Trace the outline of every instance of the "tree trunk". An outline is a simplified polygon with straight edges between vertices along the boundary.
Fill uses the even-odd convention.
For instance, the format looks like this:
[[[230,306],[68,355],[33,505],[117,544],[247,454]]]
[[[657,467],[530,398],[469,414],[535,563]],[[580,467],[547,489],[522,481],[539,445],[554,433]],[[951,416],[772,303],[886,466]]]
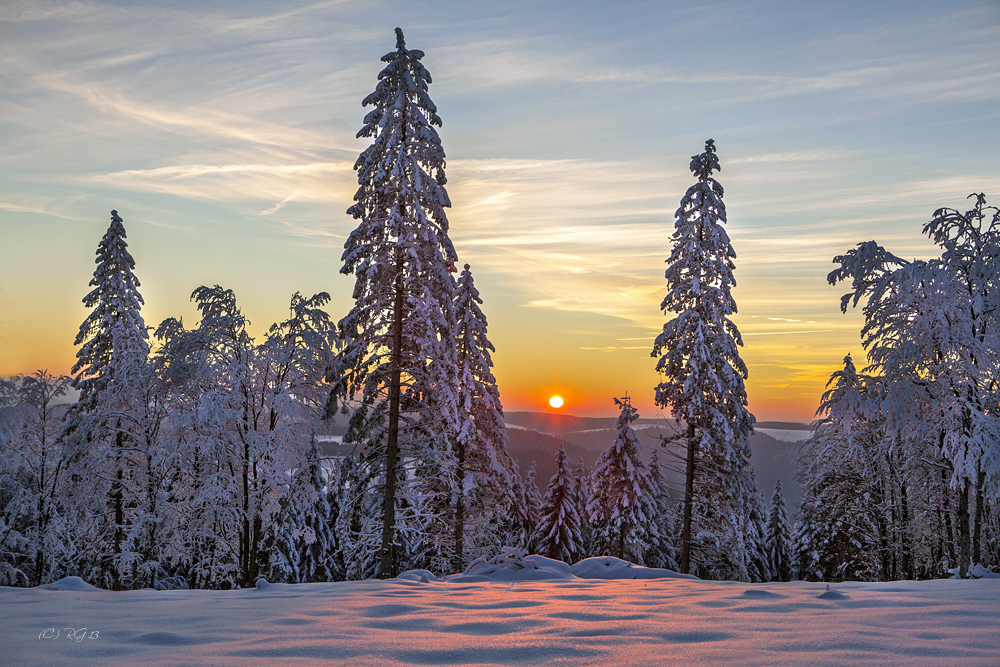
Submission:
[[[972,534],[972,551],[971,562],[977,564],[982,562],[981,553],[981,544],[982,526],[985,515],[984,489],[985,483],[985,473],[980,467],[977,472],[976,495],[974,520]]]
[[[383,529],[379,578],[386,579],[395,576],[395,513],[396,479],[399,454],[398,441],[401,383],[403,309],[404,302],[403,258],[401,249],[397,247],[396,254],[395,297],[393,312],[393,329],[389,391],[389,422],[388,426],[385,471],[386,476],[383,503]]]
[[[146,463],[147,473],[147,502],[149,509],[149,516],[151,519],[145,549],[144,559],[148,562],[154,560],[154,553],[156,549],[156,523],[155,519],[158,511],[157,502],[156,485],[154,480],[152,464],[152,457],[149,453],[151,446],[147,441]],[[149,588],[156,590],[156,574],[150,569],[148,583]]]
[[[909,514],[908,495],[905,482],[901,482],[899,492],[900,492],[901,514],[900,538],[901,542],[901,578],[913,579],[915,575],[912,564],[912,555],[911,522]]]
[[[959,534],[959,557],[960,577],[965,579],[970,562],[971,555],[970,550],[970,527],[969,504],[969,485],[967,482],[959,492],[959,503],[957,515],[957,519]]]
[[[464,519],[465,509],[464,486],[465,472],[464,468],[466,452],[466,448],[464,444],[457,443],[457,477],[458,495],[455,509],[453,569],[456,573],[461,573],[464,569]]]
[[[116,591],[122,590],[122,584],[117,561],[122,552],[121,547],[123,539],[123,525],[124,521],[123,510],[123,473],[121,457],[123,438],[119,424],[115,439],[115,454],[117,466],[116,481],[112,492],[115,521],[114,544],[114,557],[112,561],[112,588]]]
[[[693,483],[695,472],[696,445],[695,440],[695,428],[694,424],[688,424],[687,441],[687,458],[683,515],[682,548],[680,568],[682,573],[689,574],[690,570],[692,535],[692,519]]]
[[[250,553],[251,528],[250,523],[250,463],[249,444],[245,433],[243,439],[242,485],[243,489],[243,506],[242,529],[240,539],[240,570],[241,586],[249,588]]]
[[[254,585],[260,573],[260,537],[263,531],[261,515],[259,511],[255,513],[253,525],[253,531],[251,535],[251,547],[249,565],[248,587]]]
[[[955,533],[954,523],[952,519],[952,509],[954,505],[953,495],[948,483],[946,470],[942,470],[941,477],[944,498],[946,502],[943,510],[946,532],[946,554],[949,568],[954,565],[956,558],[955,547],[957,540]]]

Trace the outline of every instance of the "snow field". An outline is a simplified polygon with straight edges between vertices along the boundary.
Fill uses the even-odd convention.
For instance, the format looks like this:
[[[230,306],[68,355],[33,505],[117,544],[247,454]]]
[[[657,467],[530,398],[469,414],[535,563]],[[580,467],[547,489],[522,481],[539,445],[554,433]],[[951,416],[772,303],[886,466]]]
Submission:
[[[0,663],[20,666],[89,665],[382,665],[859,665],[1000,666],[1000,579],[836,584],[831,588],[841,596],[824,596],[826,584],[798,582],[755,585],[682,579],[509,581],[416,581],[404,579],[296,585],[262,584],[260,588],[229,591],[93,591],[69,581],[61,590],[0,588]]]

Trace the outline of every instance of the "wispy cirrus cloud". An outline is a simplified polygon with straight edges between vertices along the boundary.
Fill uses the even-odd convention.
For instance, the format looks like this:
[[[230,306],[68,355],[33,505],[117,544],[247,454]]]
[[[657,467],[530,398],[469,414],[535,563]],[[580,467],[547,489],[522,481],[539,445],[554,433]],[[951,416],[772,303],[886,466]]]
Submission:
[[[196,134],[227,138],[264,146],[284,148],[297,152],[320,149],[335,149],[339,147],[330,144],[330,136],[284,125],[280,125],[208,108],[179,108],[162,104],[152,104],[129,98],[121,92],[96,84],[75,82],[58,75],[42,75],[38,80],[48,88],[78,96],[105,113],[113,113],[156,126],[187,134]],[[346,147],[341,150],[354,150]]]
[[[335,203],[347,205],[357,185],[353,183],[353,161],[336,162],[320,162],[293,164],[279,164],[177,165],[145,169],[133,169],[101,174],[91,174],[84,181],[122,189],[169,194],[180,198],[216,202],[237,202],[256,203],[270,200],[274,204],[259,210],[260,215],[271,216],[281,211],[291,202],[310,203]]]
[[[24,204],[2,201],[0,201],[0,210],[24,213],[31,213],[71,220],[81,220],[81,218],[70,216],[43,205]]]
[[[446,123],[440,134],[448,154],[451,233],[462,260],[472,263],[490,310],[491,332],[529,350],[538,346],[521,331],[526,318],[545,331],[547,344],[595,357],[598,350],[625,356],[641,353],[615,338],[659,331],[666,316],[659,311],[676,205],[693,180],[685,166],[707,136],[717,139],[737,265],[738,324],[746,336],[753,402],[764,396],[784,405],[811,400],[846,351],[857,349],[858,314],[839,315],[839,292],[824,281],[834,255],[873,237],[903,256],[929,253],[918,229],[938,205],[962,206],[969,191],[1000,191],[995,159],[1000,23],[994,1],[850,6],[725,2],[710,11],[680,2],[597,3],[583,11],[568,3],[501,3],[275,0],[266,6],[243,3],[130,3],[9,0],[0,4],[0,63],[5,94],[0,97],[0,225],[33,231],[34,216],[102,220],[108,204],[131,206],[127,219],[160,226],[166,266],[198,273],[207,261],[226,281],[265,295],[274,283],[330,289],[340,308],[350,300],[349,279],[329,282],[330,260],[356,222],[344,213],[357,187],[352,163],[368,142],[354,138],[365,112],[359,103],[376,85],[381,55],[394,48],[393,27],[400,25],[435,77],[430,92]],[[31,273],[28,254],[8,259],[9,272]],[[227,249],[200,249],[203,239],[227,239]],[[149,285],[176,281],[146,273]],[[19,311],[32,318],[35,300]],[[583,326],[590,333],[563,337]]]

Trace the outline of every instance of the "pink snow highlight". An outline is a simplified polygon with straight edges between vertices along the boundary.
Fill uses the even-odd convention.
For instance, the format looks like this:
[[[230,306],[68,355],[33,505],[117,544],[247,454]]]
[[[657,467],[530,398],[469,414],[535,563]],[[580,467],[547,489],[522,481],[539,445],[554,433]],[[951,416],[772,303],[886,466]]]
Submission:
[[[839,597],[823,600],[826,584],[796,582],[759,585],[679,579],[627,580],[574,580],[562,581],[471,582],[398,580],[276,586],[234,591],[145,591],[123,592],[0,588],[0,639],[4,663],[23,667],[62,665],[348,665],[377,666],[424,665],[852,665],[983,666],[1000,664],[1000,579],[833,584]]]

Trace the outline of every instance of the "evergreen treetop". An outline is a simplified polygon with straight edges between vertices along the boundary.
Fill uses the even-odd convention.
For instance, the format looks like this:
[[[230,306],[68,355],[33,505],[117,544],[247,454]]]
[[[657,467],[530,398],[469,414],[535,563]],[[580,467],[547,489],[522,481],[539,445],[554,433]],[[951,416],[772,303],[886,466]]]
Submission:
[[[655,515],[649,484],[648,474],[641,458],[641,445],[631,425],[639,416],[628,395],[614,401],[620,408],[616,438],[612,445],[601,454],[591,475],[592,490],[587,509],[594,534],[595,546],[602,547],[611,555],[641,563],[647,547],[644,531],[647,524]]]
[[[652,356],[659,357],[656,369],[664,378],[656,388],[656,404],[670,408],[674,416],[696,427],[699,443],[728,457],[736,451],[749,456],[748,442],[755,420],[746,408],[747,399],[744,384],[748,369],[737,351],[743,340],[737,327],[729,317],[738,311],[731,292],[736,283],[733,273],[736,254],[722,223],[727,222],[723,188],[711,175],[720,168],[714,141],[709,139],[703,153],[692,158],[690,169],[699,180],[687,190],[677,210],[672,249],[665,274],[669,290],[661,305],[661,311],[678,314],[666,324],[654,345]]]
[[[780,480],[777,479],[771,501],[765,542],[768,558],[768,563],[772,579],[779,581],[789,581],[793,575],[792,554],[792,536]]]
[[[541,505],[539,526],[534,541],[537,552],[548,557],[570,563],[578,559],[581,554],[581,519],[577,510],[578,501],[573,476],[564,447],[560,446],[556,454],[556,472],[551,478]]]
[[[73,386],[81,392],[77,410],[83,412],[95,410],[100,395],[109,385],[115,372],[112,366],[125,355],[138,355],[144,360],[149,351],[147,330],[140,311],[144,302],[138,290],[140,283],[134,273],[135,263],[129,251],[122,219],[114,209],[111,213],[111,224],[97,247],[95,262],[97,266],[89,285],[94,289],[83,298],[84,305],[92,310],[81,325],[74,344],[81,345],[73,369]]]

